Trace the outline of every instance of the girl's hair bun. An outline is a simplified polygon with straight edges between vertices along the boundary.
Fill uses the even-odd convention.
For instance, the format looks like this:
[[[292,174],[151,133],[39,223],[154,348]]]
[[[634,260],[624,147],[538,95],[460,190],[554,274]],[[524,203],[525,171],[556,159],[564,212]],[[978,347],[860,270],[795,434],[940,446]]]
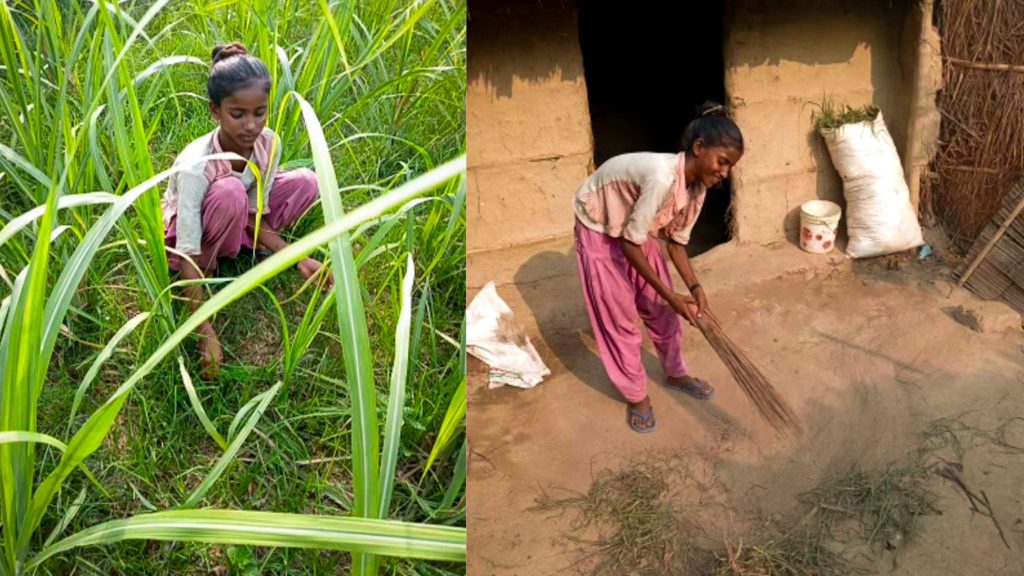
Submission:
[[[212,64],[215,64],[225,59],[238,55],[247,55],[249,52],[245,46],[238,42],[233,42],[225,45],[217,45],[212,52]]]
[[[250,54],[245,46],[237,42],[233,42],[225,45],[219,45],[213,49],[211,66],[207,85],[209,101],[219,107],[224,98],[243,88],[255,83],[259,84],[265,92],[270,93],[271,83],[269,72],[264,63]]]
[[[727,111],[724,105],[718,103],[710,100],[707,100],[695,109],[696,117],[717,116],[727,116]]]
[[[742,134],[735,122],[731,119],[725,106],[711,100],[707,100],[695,109],[696,116],[685,128],[682,136],[680,149],[685,152],[691,152],[694,144],[698,139],[702,140],[705,146],[714,147],[718,146],[734,148],[742,152],[744,145]]]

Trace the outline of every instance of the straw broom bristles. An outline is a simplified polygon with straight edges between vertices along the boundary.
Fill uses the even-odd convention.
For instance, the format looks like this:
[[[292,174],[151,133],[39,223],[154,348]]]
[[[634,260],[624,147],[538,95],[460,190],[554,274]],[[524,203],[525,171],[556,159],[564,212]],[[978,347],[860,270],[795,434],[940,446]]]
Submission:
[[[697,326],[726,366],[745,394],[752,402],[763,419],[780,432],[797,432],[801,430],[800,422],[789,406],[778,394],[766,377],[753,362],[722,330],[719,324],[711,317],[705,315],[697,318]]]

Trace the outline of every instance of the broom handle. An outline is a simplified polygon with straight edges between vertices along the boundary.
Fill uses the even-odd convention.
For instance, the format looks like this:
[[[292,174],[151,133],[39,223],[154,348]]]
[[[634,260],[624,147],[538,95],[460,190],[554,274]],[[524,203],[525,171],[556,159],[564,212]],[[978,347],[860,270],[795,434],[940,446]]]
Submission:
[[[958,282],[954,290],[962,287],[998,241],[1003,235],[1017,217],[1024,209],[1024,195],[1022,195],[1020,200],[1016,206],[1011,212],[997,231],[981,251],[976,257],[967,270]],[[1016,187],[1020,187],[1021,183],[1019,181]],[[953,291],[950,291],[951,296]]]

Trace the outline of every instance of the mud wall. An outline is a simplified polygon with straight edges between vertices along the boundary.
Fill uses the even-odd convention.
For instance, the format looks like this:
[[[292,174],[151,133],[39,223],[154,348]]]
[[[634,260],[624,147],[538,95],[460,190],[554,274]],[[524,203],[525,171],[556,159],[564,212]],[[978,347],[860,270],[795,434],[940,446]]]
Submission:
[[[746,139],[747,151],[736,171],[734,198],[734,236],[739,242],[762,244],[796,238],[800,203],[817,198],[842,202],[842,184],[830,161],[826,147],[813,128],[811,117],[823,97],[854,106],[872,103],[880,107],[899,151],[904,154],[914,65],[901,64],[902,36],[911,7],[905,3],[886,0],[768,1],[741,0],[733,2],[726,16],[726,93]]]
[[[593,148],[575,6],[567,2],[506,2],[473,0],[470,4],[468,31],[467,149],[468,157],[468,248],[470,252],[499,248],[564,235],[572,231],[571,198],[590,170]]]

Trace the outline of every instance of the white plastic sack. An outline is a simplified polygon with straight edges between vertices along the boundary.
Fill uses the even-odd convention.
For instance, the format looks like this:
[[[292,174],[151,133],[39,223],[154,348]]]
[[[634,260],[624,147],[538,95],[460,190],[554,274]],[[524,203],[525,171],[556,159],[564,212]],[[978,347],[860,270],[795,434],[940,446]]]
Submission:
[[[482,360],[491,368],[489,388],[496,388],[506,384],[523,388],[533,388],[551,373],[539,356],[522,327],[515,323],[512,311],[498,295],[493,282],[489,282],[474,298],[467,308],[467,352]]]
[[[833,163],[842,178],[847,207],[846,211],[849,240],[847,254],[852,258],[862,258],[894,253],[920,246],[923,242],[921,230],[909,196],[909,192],[896,148],[886,127],[881,112],[874,121],[849,124],[822,132]]]

